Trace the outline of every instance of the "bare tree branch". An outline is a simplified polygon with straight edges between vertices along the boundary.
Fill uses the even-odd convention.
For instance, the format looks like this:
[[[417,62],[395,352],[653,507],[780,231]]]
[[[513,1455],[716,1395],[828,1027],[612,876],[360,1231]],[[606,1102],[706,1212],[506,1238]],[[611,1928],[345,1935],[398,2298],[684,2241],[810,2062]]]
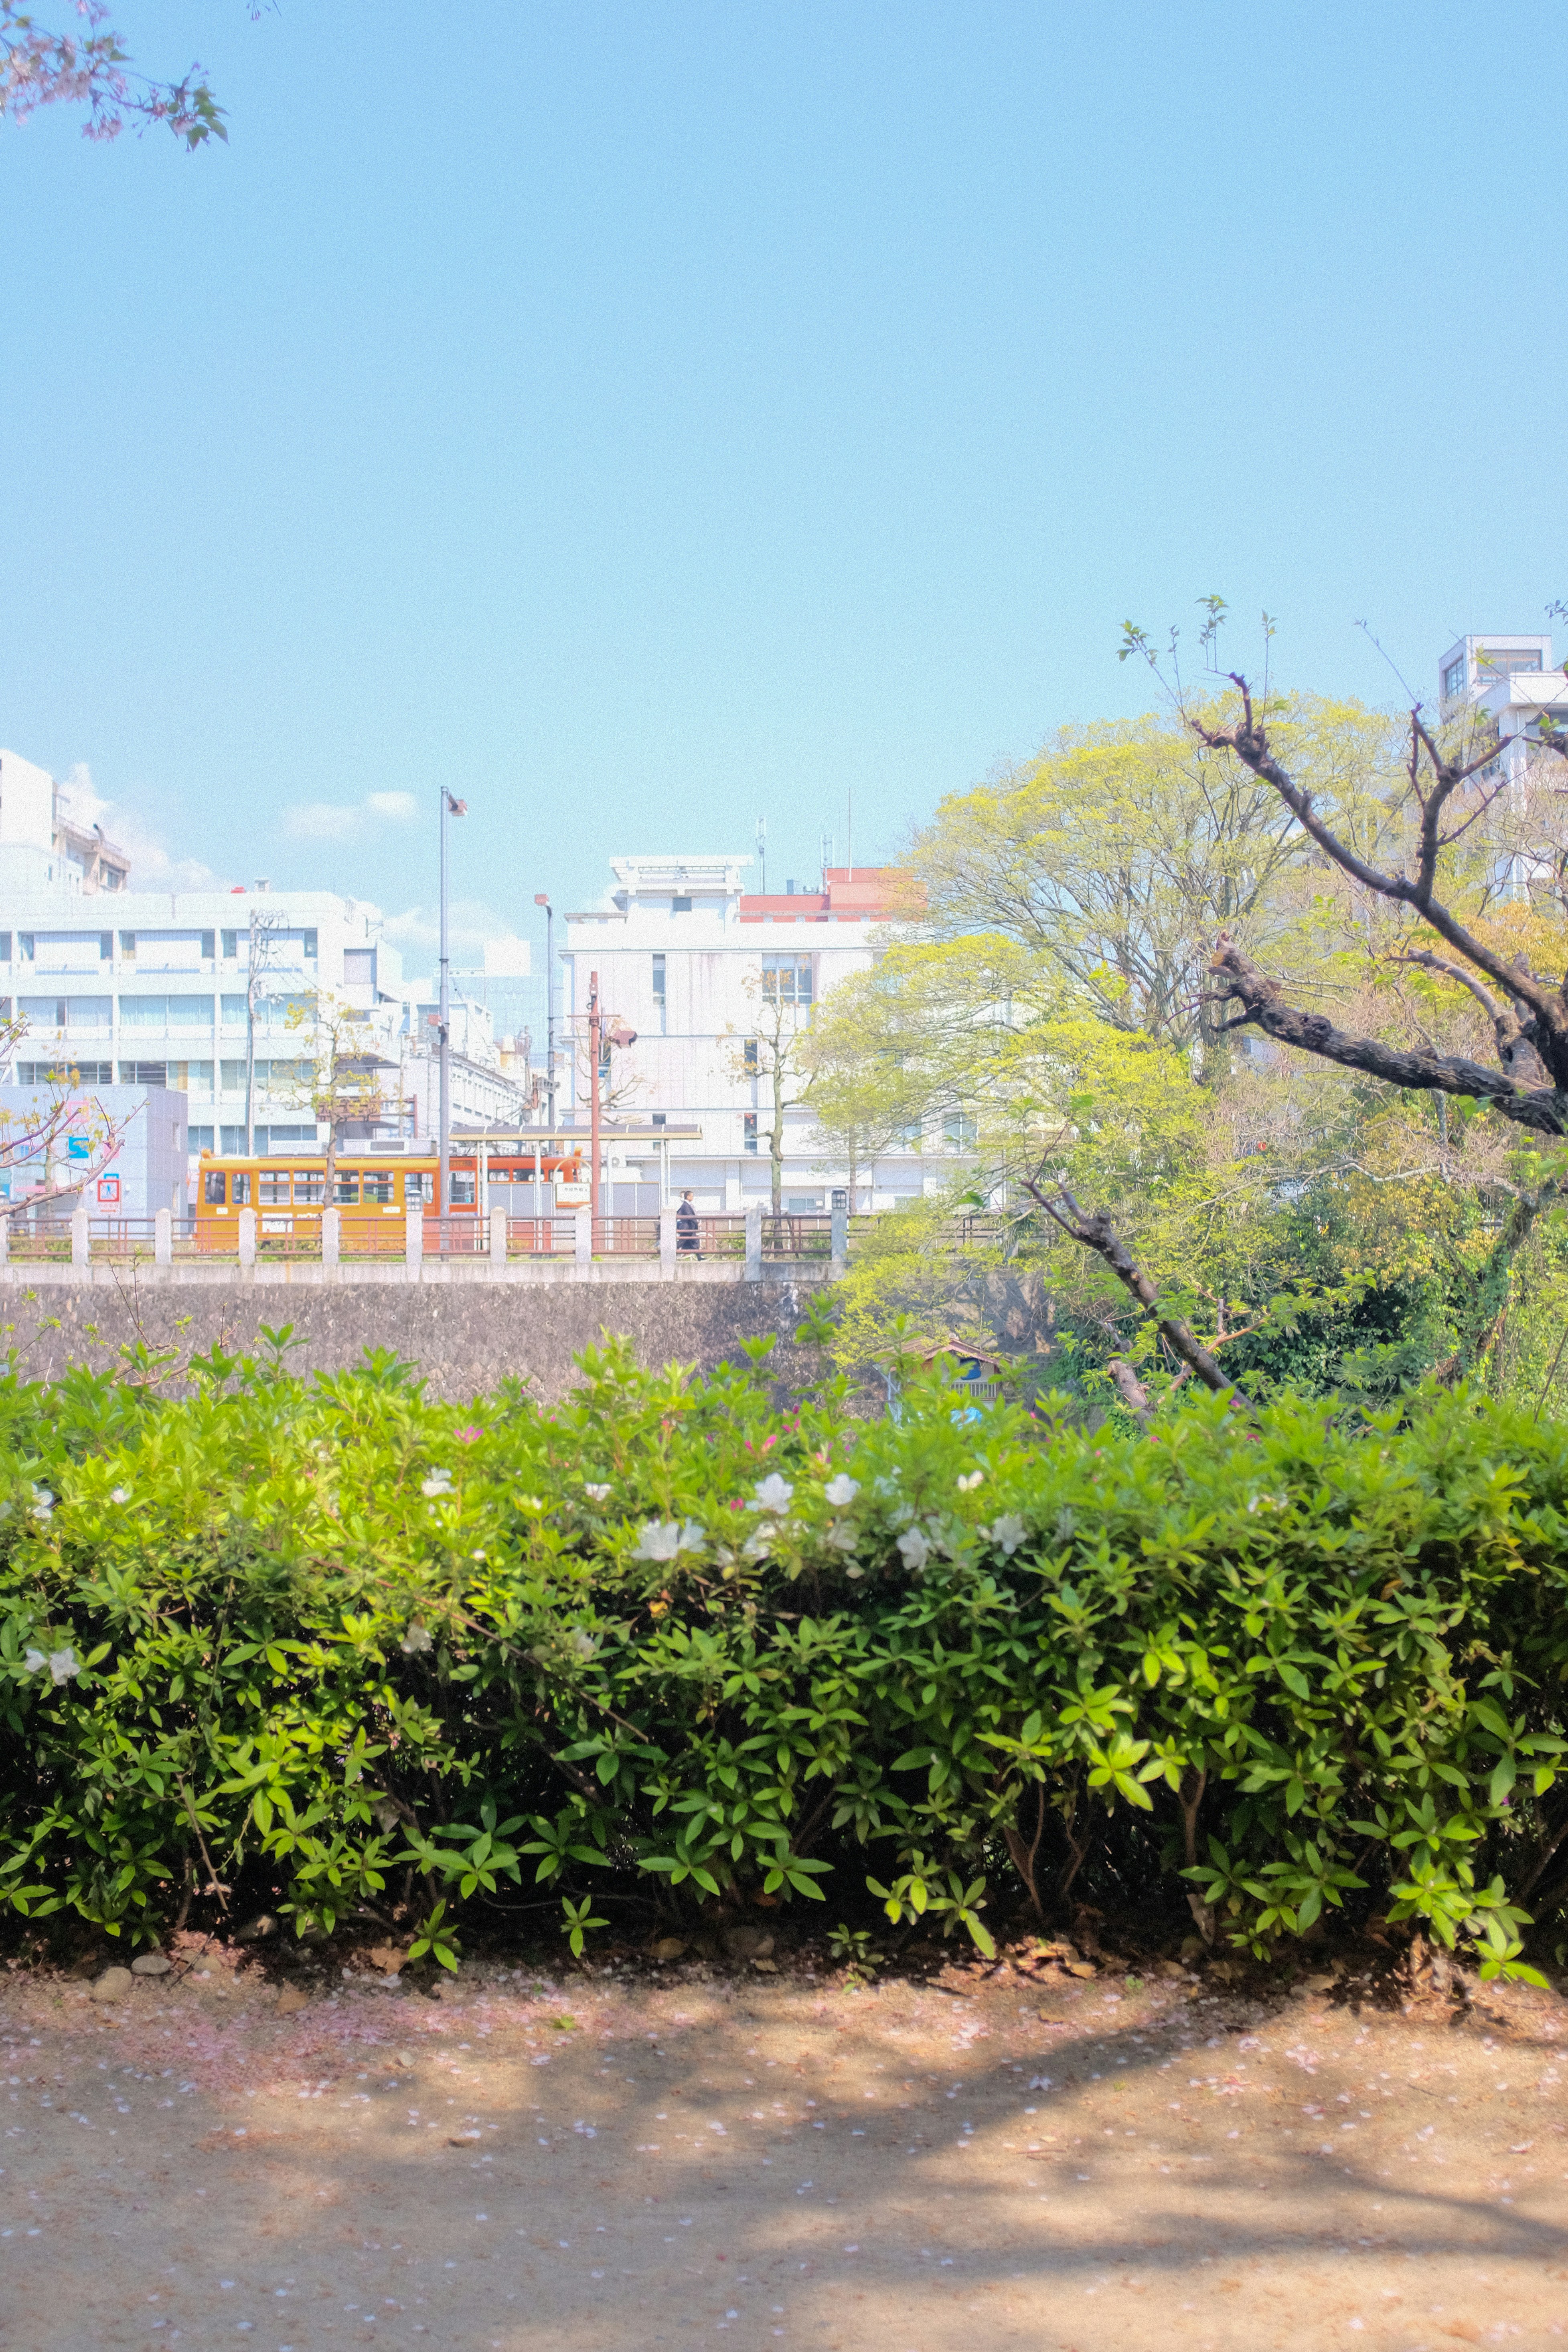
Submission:
[[[1217,1394],[1228,1394],[1249,1410],[1249,1401],[1237,1383],[1227,1378],[1215,1357],[1183,1318],[1161,1313],[1157,1286],[1134,1260],[1103,1212],[1089,1214],[1082,1209],[1065,1182],[1058,1181],[1057,1191],[1060,1206],[1026,1177],[1022,1187],[1068,1235],[1100,1256],[1142,1307],[1155,1318],[1157,1328],[1176,1358]]]
[[[1194,731],[1213,749],[1226,744],[1246,765],[1275,788],[1308,833],[1335,865],[1374,894],[1415,909],[1449,946],[1514,999],[1531,1005],[1538,1019],[1536,1044],[1557,1087],[1568,1087],[1568,1006],[1557,992],[1514,969],[1464,926],[1435,896],[1439,819],[1443,806],[1460,783],[1496,755],[1495,746],[1461,767],[1444,761],[1417,712],[1413,714],[1412,783],[1422,810],[1421,845],[1416,877],[1381,873],[1340,839],[1317,814],[1309,793],[1294,781],[1273,755],[1245,677],[1233,672],[1232,679],[1242,698],[1243,719],[1229,729],[1211,730],[1194,719]],[[1432,791],[1423,795],[1417,779],[1418,747],[1425,749],[1436,772]],[[1377,1071],[1404,1086],[1442,1085],[1442,1079],[1399,1077]],[[1452,1086],[1450,1092],[1478,1091],[1467,1086]],[[1524,1117],[1522,1124],[1540,1124],[1539,1119]],[[1563,1131],[1555,1120],[1550,1131]]]
[[[1341,1031],[1323,1015],[1288,1005],[1279,986],[1252,963],[1227,935],[1221,933],[1210,970],[1228,983],[1225,992],[1244,1007],[1247,1018],[1275,1039],[1407,1090],[1429,1090],[1486,1100],[1510,1120],[1534,1131],[1555,1137],[1568,1132],[1568,1097],[1553,1087],[1528,1088],[1511,1077],[1466,1057],[1404,1050]]]

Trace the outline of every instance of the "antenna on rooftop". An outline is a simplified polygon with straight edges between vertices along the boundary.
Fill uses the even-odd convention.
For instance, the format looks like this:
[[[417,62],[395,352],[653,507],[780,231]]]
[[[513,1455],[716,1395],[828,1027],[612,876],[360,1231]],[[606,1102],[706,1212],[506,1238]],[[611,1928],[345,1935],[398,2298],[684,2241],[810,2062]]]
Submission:
[[[766,895],[766,841],[767,828],[765,816],[759,816],[756,824],[756,846],[760,870],[760,895]]]
[[[825,831],[822,835],[821,857],[822,870],[822,888],[825,893],[828,887],[828,870],[834,863],[835,839],[831,832]]]

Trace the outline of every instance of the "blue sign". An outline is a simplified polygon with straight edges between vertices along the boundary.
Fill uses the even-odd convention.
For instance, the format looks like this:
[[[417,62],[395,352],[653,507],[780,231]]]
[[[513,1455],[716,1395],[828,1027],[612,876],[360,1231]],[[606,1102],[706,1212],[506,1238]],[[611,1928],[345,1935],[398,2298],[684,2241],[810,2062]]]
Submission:
[[[67,1140],[67,1155],[69,1160],[83,1160],[91,1158],[89,1138],[85,1135],[70,1135]]]

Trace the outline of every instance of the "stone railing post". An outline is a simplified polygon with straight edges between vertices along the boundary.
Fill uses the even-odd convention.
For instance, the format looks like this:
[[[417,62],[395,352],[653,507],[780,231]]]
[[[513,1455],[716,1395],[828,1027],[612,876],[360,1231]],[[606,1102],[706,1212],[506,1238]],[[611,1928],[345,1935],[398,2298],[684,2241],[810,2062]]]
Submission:
[[[762,1226],[763,1210],[760,1202],[752,1202],[744,1212],[745,1279],[749,1282],[760,1282],[762,1278]]]
[[[591,1265],[593,1257],[593,1215],[591,1206],[579,1206],[574,1213],[574,1261],[581,1265]]]
[[[677,1223],[675,1210],[668,1206],[661,1212],[658,1222],[658,1241],[661,1275],[673,1277],[677,1251]]]
[[[505,1267],[508,1251],[508,1213],[505,1207],[492,1205],[489,1212],[489,1254],[492,1270]]]
[[[834,1205],[831,1214],[830,1268],[833,1278],[841,1278],[847,1268],[848,1213],[846,1205]]]
[[[416,1206],[405,1210],[405,1263],[409,1273],[417,1275],[421,1268],[424,1251],[424,1213],[422,1209]]]
[[[247,1207],[240,1210],[238,1215],[238,1258],[241,1268],[254,1269],[257,1256],[257,1221],[255,1209]]]
[[[154,1227],[154,1264],[163,1265],[173,1265],[173,1223],[172,1212],[165,1208],[155,1212]]]
[[[339,1267],[341,1260],[341,1237],[342,1217],[341,1211],[335,1207],[324,1208],[321,1222],[321,1252],[323,1269]]]
[[[73,1266],[87,1267],[90,1259],[90,1245],[88,1212],[84,1204],[72,1213],[70,1221],[71,1259]]]
[[[5,1264],[8,1259],[8,1246],[11,1218],[7,1215],[0,1217],[0,1264]]]

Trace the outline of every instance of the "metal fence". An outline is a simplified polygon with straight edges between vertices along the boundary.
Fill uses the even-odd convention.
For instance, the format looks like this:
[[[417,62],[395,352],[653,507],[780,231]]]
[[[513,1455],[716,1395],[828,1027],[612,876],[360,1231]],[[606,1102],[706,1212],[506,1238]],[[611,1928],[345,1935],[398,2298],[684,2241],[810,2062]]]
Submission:
[[[833,1220],[829,1215],[784,1213],[760,1219],[761,1253],[764,1262],[826,1261],[831,1254]],[[12,1216],[4,1224],[5,1253],[13,1262],[69,1264],[79,1221],[32,1213]],[[158,1218],[124,1215],[85,1220],[89,1256],[92,1262],[153,1263],[157,1254]],[[506,1219],[506,1255],[510,1258],[573,1259],[578,1248],[578,1217],[570,1212]],[[339,1259],[402,1260],[408,1250],[405,1216],[377,1216],[339,1212]],[[590,1249],[595,1259],[660,1259],[660,1218],[651,1215],[609,1214],[592,1220]],[[321,1259],[322,1244],[320,1222],[262,1210],[255,1214],[255,1245],[258,1261]],[[699,1213],[694,1229],[677,1238],[676,1256],[689,1262],[738,1261],[745,1256],[747,1219],[743,1213]],[[422,1252],[427,1258],[483,1257],[491,1255],[491,1221],[480,1215],[441,1217],[427,1213],[421,1222]],[[239,1218],[217,1222],[177,1217],[169,1223],[173,1259],[238,1260]]]

